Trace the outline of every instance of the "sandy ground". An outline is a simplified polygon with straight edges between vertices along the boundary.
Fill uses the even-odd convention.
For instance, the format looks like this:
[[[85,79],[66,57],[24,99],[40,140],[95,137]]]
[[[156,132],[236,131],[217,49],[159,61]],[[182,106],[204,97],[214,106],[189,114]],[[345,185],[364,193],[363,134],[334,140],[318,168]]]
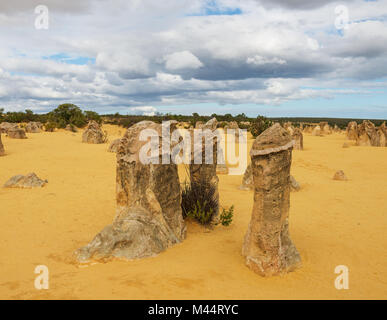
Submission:
[[[346,138],[342,133],[323,137],[304,136],[305,151],[293,151],[292,173],[302,186],[301,191],[291,194],[290,229],[292,238],[302,257],[304,267],[283,277],[262,278],[246,267],[241,252],[242,242],[250,219],[253,201],[253,191],[238,191],[242,176],[220,176],[220,196],[222,206],[235,205],[234,221],[230,227],[219,226],[211,232],[193,223],[188,223],[187,240],[155,257],[133,261],[117,261],[80,268],[70,263],[72,251],[86,244],[106,225],[111,223],[115,213],[115,154],[106,152],[108,145],[90,145],[81,143],[81,133],[62,132],[29,134],[27,140],[14,140],[1,135],[8,155],[0,158],[0,185],[13,175],[33,172],[50,182],[42,189],[25,190],[0,188],[0,298],[5,299],[359,299],[387,299],[387,201],[387,148],[359,147],[341,148]],[[35,290],[34,285],[36,265],[46,265],[50,272],[50,290]],[[334,286],[336,265],[347,265],[349,269],[349,290],[337,290]],[[112,141],[125,131],[117,127],[105,126]],[[345,182],[331,180],[338,169],[343,169],[349,180]]]

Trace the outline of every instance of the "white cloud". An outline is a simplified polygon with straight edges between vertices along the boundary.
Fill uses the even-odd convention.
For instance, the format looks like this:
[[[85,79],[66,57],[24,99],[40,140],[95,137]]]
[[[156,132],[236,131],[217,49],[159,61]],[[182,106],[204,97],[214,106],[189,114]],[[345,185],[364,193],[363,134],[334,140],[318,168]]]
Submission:
[[[190,52],[188,51],[182,51],[180,52],[176,52],[165,56],[165,66],[167,70],[192,69],[197,69],[203,66],[203,65],[197,57]]]

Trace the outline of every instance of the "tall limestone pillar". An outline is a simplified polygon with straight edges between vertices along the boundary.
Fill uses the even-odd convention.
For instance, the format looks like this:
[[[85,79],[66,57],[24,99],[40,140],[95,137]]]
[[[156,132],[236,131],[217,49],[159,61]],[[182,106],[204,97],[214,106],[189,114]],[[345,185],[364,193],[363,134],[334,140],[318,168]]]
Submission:
[[[251,218],[245,238],[242,253],[245,257],[247,266],[257,273],[263,276],[280,275],[292,271],[301,265],[300,256],[289,235],[290,178],[290,172],[293,142],[290,134],[277,123],[258,136],[253,144],[251,151],[252,166],[254,183],[254,204]]]
[[[1,132],[0,135],[0,156],[6,155],[5,154],[5,152],[4,147],[2,143],[1,136]]]

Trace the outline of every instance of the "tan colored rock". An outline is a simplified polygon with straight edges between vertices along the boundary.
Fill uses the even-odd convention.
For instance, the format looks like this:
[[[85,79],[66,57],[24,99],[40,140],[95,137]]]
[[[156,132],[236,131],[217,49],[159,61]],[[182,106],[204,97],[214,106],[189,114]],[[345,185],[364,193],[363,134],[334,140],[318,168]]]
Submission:
[[[0,125],[0,133],[8,133],[9,128],[10,129],[19,128],[18,124],[16,123],[2,122]]]
[[[49,181],[40,179],[35,173],[30,173],[25,176],[23,175],[18,175],[14,176],[7,181],[4,185],[5,188],[28,188],[43,187]]]
[[[114,153],[118,151],[118,149],[120,142],[121,139],[116,139],[114,140],[113,140],[109,146],[108,151],[109,152],[110,152]]]
[[[155,255],[180,242],[185,238],[186,230],[182,215],[180,186],[176,164],[161,164],[162,150],[159,145],[159,156],[152,158],[158,160],[160,164],[144,164],[141,160],[141,150],[149,141],[140,141],[139,137],[142,130],[147,129],[156,130],[160,142],[162,132],[161,125],[150,121],[142,121],[130,127],[120,141],[117,152],[116,199],[117,203],[116,216],[112,224],[106,227],[87,245],[77,250],[74,255],[79,262],[86,263],[93,260],[106,261],[114,257],[128,259],[144,258]]]
[[[1,137],[1,131],[0,134],[0,156],[4,156],[5,154],[5,152]]]
[[[338,170],[340,171],[337,171],[333,177],[333,180],[345,181],[348,180],[343,171],[342,170]]]
[[[36,122],[29,122],[25,127],[25,131],[28,133],[40,133],[40,127],[38,123]]]
[[[377,133],[379,136],[379,146],[382,147],[386,147],[387,145],[387,135],[385,131],[381,128],[379,128],[377,132]]]
[[[364,120],[358,127],[358,137],[356,143],[356,145],[361,146],[378,146],[380,145],[379,136],[376,129],[374,124],[368,120]]]
[[[77,128],[75,128],[77,127],[71,124],[68,124],[65,128],[66,131],[75,132],[73,133],[78,132]]]
[[[201,121],[197,121],[195,124],[195,129],[201,129],[204,125],[205,124]]]
[[[27,139],[27,137],[24,129],[13,127],[15,128],[12,128],[8,129],[7,134],[8,137],[14,139]]]
[[[292,138],[294,142],[294,149],[297,150],[303,150],[303,136],[302,132],[299,128],[295,128],[292,135]]]
[[[299,191],[301,188],[299,184],[293,176],[291,175],[289,180],[290,184],[291,191]]]
[[[332,134],[332,128],[330,127],[328,123],[326,123],[322,128],[322,133],[326,135]],[[321,129],[321,126],[320,127]]]
[[[235,130],[234,131],[235,136],[238,140],[239,137],[240,131],[240,129],[237,122],[235,121],[230,121],[232,122],[228,122],[226,126],[224,127],[225,133],[231,134],[232,132],[231,130]],[[232,129],[230,130],[228,129]]]
[[[293,142],[289,133],[278,124],[275,124],[258,136],[254,142],[250,153],[252,161],[252,167],[254,179],[254,203],[251,220],[245,238],[242,253],[245,257],[247,266],[260,275],[265,276],[281,275],[294,270],[301,265],[301,258],[289,235],[290,180],[290,172]]]
[[[250,163],[247,167],[243,176],[242,183],[240,187],[238,188],[241,190],[247,190],[245,191],[252,190],[254,187],[252,171],[252,168]]]
[[[345,142],[342,147],[345,148],[349,148],[350,147],[349,143]]]
[[[226,164],[217,164],[216,171],[217,174],[228,174],[229,170],[228,172],[228,168]]]
[[[314,136],[321,136],[322,134],[322,133],[321,129],[319,125],[318,125],[313,129],[312,134]]]
[[[215,195],[216,201],[219,202],[219,198],[218,187],[219,179],[216,174],[217,162],[217,141],[216,136],[214,133],[217,128],[217,122],[216,118],[213,118],[202,126],[203,131],[208,129],[211,134],[212,131],[213,137],[213,160],[211,164],[207,164],[205,160],[205,139],[203,136],[202,142],[202,146],[201,150],[193,145],[191,149],[192,154],[191,157],[191,164],[189,165],[190,181],[200,182],[201,181],[206,181],[211,184],[215,186],[216,190]],[[216,223],[217,222],[219,211],[217,210],[213,215],[212,223]],[[193,160],[197,157],[200,157],[200,153],[201,151],[202,163],[200,164],[195,164]],[[190,139],[194,142],[193,138]]]
[[[292,136],[294,132],[295,128],[293,127],[291,122],[285,122],[283,125],[284,129],[288,131],[288,133]]]
[[[358,126],[356,122],[357,121],[352,121],[348,123],[346,130],[346,134],[348,139],[351,140],[357,140],[358,138]]]
[[[96,121],[92,120],[90,120],[82,136],[82,142],[84,143],[97,144],[101,144],[106,142],[107,140],[106,134],[103,132],[100,126]]]

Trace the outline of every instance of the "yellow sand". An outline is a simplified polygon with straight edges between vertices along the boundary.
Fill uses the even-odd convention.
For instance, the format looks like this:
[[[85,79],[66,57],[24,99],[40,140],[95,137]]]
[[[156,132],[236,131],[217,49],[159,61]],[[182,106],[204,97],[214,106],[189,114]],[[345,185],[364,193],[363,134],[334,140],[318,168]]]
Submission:
[[[28,134],[28,140],[15,140],[2,136],[8,156],[0,157],[0,185],[15,174],[34,172],[41,178],[48,179],[49,183],[42,189],[25,190],[0,188],[0,298],[13,299],[356,299],[387,299],[387,201],[387,148],[359,147],[341,148],[346,138],[342,133],[323,137],[304,136],[305,151],[293,151],[292,173],[302,186],[301,192],[291,194],[290,228],[292,238],[302,257],[304,267],[283,277],[262,278],[246,267],[240,250],[251,214],[253,200],[251,191],[238,191],[242,176],[220,176],[220,196],[222,206],[235,205],[234,221],[230,227],[219,226],[211,232],[190,222],[186,240],[155,257],[133,261],[117,261],[81,268],[69,263],[72,251],[88,243],[104,226],[111,223],[115,213],[115,154],[106,152],[108,145],[90,145],[81,143],[81,132],[73,133],[62,131],[53,133]],[[50,289],[37,291],[34,287],[34,268],[38,265],[47,265],[50,272]],[[349,269],[349,290],[337,290],[334,286],[334,270],[337,265],[347,265]],[[112,141],[125,131],[119,127],[105,126]],[[342,168],[350,181],[345,182],[332,180],[334,173]]]

